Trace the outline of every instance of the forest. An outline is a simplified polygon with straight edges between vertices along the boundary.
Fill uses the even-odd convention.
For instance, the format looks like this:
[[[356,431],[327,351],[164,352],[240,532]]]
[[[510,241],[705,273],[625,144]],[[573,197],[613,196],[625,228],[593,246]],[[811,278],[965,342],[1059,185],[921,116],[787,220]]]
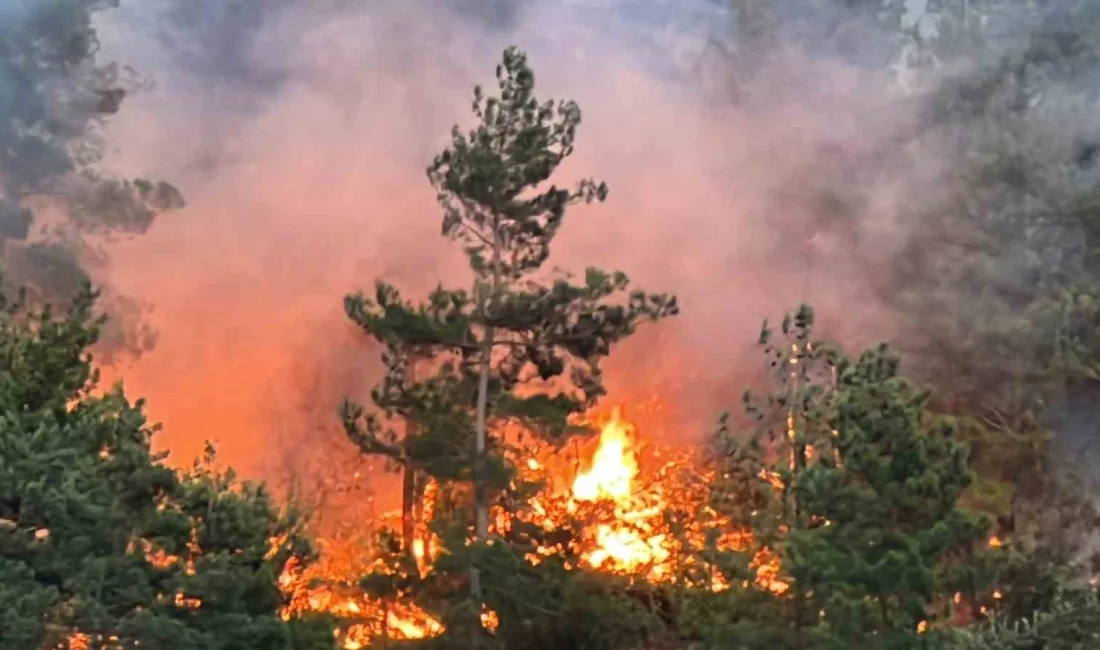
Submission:
[[[391,6],[359,0],[0,0],[0,650],[324,650],[472,648],[510,650],[1083,650],[1100,647],[1100,504],[1095,444],[1100,440],[1100,240],[1100,78],[1100,2],[1089,0],[576,0],[411,0]],[[689,16],[708,34],[677,41]]]

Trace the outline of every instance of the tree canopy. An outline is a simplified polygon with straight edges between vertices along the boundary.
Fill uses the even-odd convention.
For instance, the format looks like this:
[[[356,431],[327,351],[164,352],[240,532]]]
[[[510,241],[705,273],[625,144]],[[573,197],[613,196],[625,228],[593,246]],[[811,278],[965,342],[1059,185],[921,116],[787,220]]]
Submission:
[[[185,473],[172,469],[150,447],[156,428],[147,423],[141,402],[130,403],[119,386],[100,392],[88,348],[96,342],[100,320],[93,313],[96,294],[85,288],[65,310],[28,306],[22,297],[0,301],[0,599],[0,647],[13,650],[53,647],[132,648],[290,648],[290,633],[280,615],[284,600],[277,578],[289,559],[308,560],[311,552],[295,521],[276,506],[262,486],[237,482],[231,474],[214,469],[212,456]]]

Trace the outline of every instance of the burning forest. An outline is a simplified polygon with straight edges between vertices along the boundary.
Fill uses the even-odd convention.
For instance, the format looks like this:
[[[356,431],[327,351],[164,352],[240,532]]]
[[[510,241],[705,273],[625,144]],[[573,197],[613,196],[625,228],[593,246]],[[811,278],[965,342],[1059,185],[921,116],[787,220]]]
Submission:
[[[1100,519],[1091,460],[1100,416],[1100,269],[1093,250],[1100,216],[1100,3],[687,0],[409,0],[394,4],[337,0],[154,0],[144,3],[59,0],[0,5],[0,650],[842,650],[1025,650],[1093,647],[1100,636]]]
[[[535,567],[549,558],[559,558],[566,570],[593,571],[621,577],[627,585],[669,585],[704,586],[716,592],[729,588],[723,573],[702,563],[689,565],[708,546],[708,534],[717,533],[714,549],[747,549],[747,531],[733,530],[709,504],[713,473],[705,468],[705,461],[688,453],[645,443],[633,422],[626,419],[620,406],[599,420],[599,434],[582,459],[574,451],[540,447],[523,449],[517,480],[540,486],[522,513],[503,507],[494,508],[491,534],[506,540],[520,526],[532,526],[561,541],[534,543],[523,559]],[[353,583],[360,572],[392,571],[405,553],[415,562],[414,578],[428,581],[433,557],[441,545],[429,526],[437,491],[430,483],[416,509],[425,520],[417,521],[410,539],[395,537],[402,513],[393,511],[380,517],[380,546],[391,551],[358,568],[334,550],[305,572],[291,565],[279,581],[290,597],[285,616],[314,612],[334,614],[343,621],[336,634],[342,647],[355,649],[390,640],[412,640],[441,635],[445,625],[407,599],[408,595],[397,590],[390,598],[371,598]],[[762,550],[754,563],[757,585],[778,595],[787,590],[775,558]],[[480,618],[487,631],[495,631],[498,621],[494,612],[486,609]]]

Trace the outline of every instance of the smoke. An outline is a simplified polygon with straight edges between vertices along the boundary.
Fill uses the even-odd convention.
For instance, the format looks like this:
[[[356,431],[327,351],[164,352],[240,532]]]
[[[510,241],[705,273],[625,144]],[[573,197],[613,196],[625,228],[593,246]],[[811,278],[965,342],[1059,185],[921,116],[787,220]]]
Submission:
[[[858,71],[830,61],[801,61],[799,87],[761,87],[760,96],[734,109],[715,104],[662,49],[652,13],[532,2],[514,15],[474,14],[460,4],[402,3],[400,7],[335,2],[326,4],[269,3],[262,13],[207,31],[219,3],[189,3],[189,11],[212,7],[198,27],[173,22],[173,4],[152,16],[144,5],[112,28],[119,59],[139,59],[159,87],[134,101],[111,135],[125,156],[116,161],[172,178],[187,195],[190,207],[114,253],[113,283],[153,303],[160,346],[125,374],[130,390],[149,398],[153,415],[168,424],[163,442],[185,459],[197,452],[204,437],[217,440],[224,458],[248,472],[256,472],[291,439],[323,435],[304,426],[301,385],[317,382],[309,415],[333,414],[340,397],[368,385],[375,370],[371,352],[341,315],[341,296],[381,276],[419,292],[441,279],[464,278],[460,254],[438,237],[438,212],[422,168],[445,143],[452,123],[465,123],[472,84],[487,81],[504,45],[517,42],[531,53],[543,97],[573,97],[586,111],[577,153],[566,174],[600,176],[613,188],[608,204],[573,213],[551,261],[576,271],[588,264],[624,270],[647,290],[676,291],[685,310],[678,322],[651,327],[617,352],[608,368],[612,399],[641,403],[658,396],[670,405],[652,428],[687,439],[701,435],[760,365],[751,348],[761,321],[810,298],[824,310],[842,307],[853,330],[877,316],[859,277],[867,268],[848,268],[847,253],[811,212],[806,199],[831,182],[841,158],[874,148],[895,128],[880,110],[885,97],[863,85]],[[126,30],[156,24],[211,52],[229,52],[226,69],[175,48],[171,38]],[[884,191],[875,210],[888,225],[892,198]],[[705,35],[665,40],[701,50]]]
[[[955,165],[945,151],[929,146],[894,151],[921,122],[924,103],[909,99],[882,63],[890,44],[859,36],[870,32],[856,22],[836,48],[792,47],[772,56],[752,73],[736,72],[737,49],[721,46],[744,24],[718,2],[411,0],[398,3],[271,0],[165,0],[123,5],[100,29],[106,56],[137,66],[158,83],[155,89],[131,100],[108,134],[116,147],[111,166],[169,178],[182,189],[189,206],[156,224],[145,236],[112,249],[111,284],[152,304],[159,346],[123,373],[130,391],[149,398],[151,415],[167,425],[161,441],[183,462],[213,438],[223,458],[249,474],[280,480],[308,465],[324,476],[362,466],[335,429],[337,404],[346,394],[361,395],[377,376],[376,353],[342,316],[342,296],[382,277],[413,293],[467,281],[462,254],[439,237],[439,214],[423,168],[446,143],[453,123],[468,124],[472,85],[489,85],[502,47],[515,43],[530,53],[541,97],[573,97],[585,111],[576,154],[564,171],[566,177],[597,176],[612,187],[608,203],[571,212],[550,261],[572,271],[591,265],[626,271],[640,288],[678,293],[684,312],[676,320],[649,327],[615,351],[607,368],[610,397],[642,412],[646,436],[697,440],[757,375],[761,361],[753,347],[763,317],[777,318],[805,299],[817,307],[830,333],[853,346],[892,337],[897,317],[882,297],[882,283],[917,225],[906,220],[916,197],[929,196]],[[839,10],[788,22],[801,28],[817,19],[841,25],[847,16]]]

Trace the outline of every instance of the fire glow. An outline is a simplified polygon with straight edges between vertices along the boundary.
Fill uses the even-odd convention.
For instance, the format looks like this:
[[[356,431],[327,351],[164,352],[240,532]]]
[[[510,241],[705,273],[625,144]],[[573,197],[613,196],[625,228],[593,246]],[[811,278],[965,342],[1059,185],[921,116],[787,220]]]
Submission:
[[[670,558],[665,535],[654,532],[648,521],[659,513],[661,504],[655,504],[650,507],[638,503],[633,492],[639,470],[633,442],[636,435],[636,426],[623,419],[621,407],[614,410],[611,418],[602,428],[599,443],[588,470],[579,473],[573,481],[571,507],[575,509],[575,502],[592,502],[607,500],[615,504],[615,521],[598,525],[592,547],[582,552],[582,558],[593,568],[631,572],[641,566],[653,565],[660,566]]]
[[[711,477],[693,457],[648,445],[646,459],[660,462],[655,470],[643,473],[639,457],[641,449],[637,426],[624,417],[622,408],[615,408],[602,422],[594,451],[573,473],[561,468],[569,466],[564,452],[542,448],[516,463],[525,478],[545,477],[546,486],[523,513],[509,513],[500,507],[494,512],[492,534],[506,534],[515,519],[523,519],[551,532],[571,525],[578,535],[569,548],[541,547],[526,557],[534,566],[551,556],[567,554],[580,560],[581,566],[569,567],[620,575],[654,584],[698,581],[699,572],[706,574],[704,586],[719,592],[729,586],[714,571],[690,572],[692,562],[704,545],[708,525],[724,531],[717,544],[722,548],[744,548],[748,536],[729,529],[706,503]],[[309,611],[326,612],[352,622],[338,632],[344,649],[368,648],[376,639],[415,639],[436,636],[444,630],[441,622],[411,603],[374,601],[354,591],[309,587],[310,577],[337,582],[340,573],[356,574],[346,566],[335,569],[331,562],[326,570],[307,572],[286,571],[281,582],[292,603],[286,613]],[[765,552],[757,558],[757,585],[780,595],[787,587],[778,577],[778,562]],[[436,540],[418,537],[412,547],[421,576],[428,574]],[[498,624],[495,611],[482,611],[482,624],[491,632]],[[435,491],[428,488],[422,515],[430,519]],[[364,565],[377,570],[381,562]],[[673,520],[681,522],[674,531]],[[397,512],[388,519],[400,519]],[[320,566],[326,566],[325,552]]]

